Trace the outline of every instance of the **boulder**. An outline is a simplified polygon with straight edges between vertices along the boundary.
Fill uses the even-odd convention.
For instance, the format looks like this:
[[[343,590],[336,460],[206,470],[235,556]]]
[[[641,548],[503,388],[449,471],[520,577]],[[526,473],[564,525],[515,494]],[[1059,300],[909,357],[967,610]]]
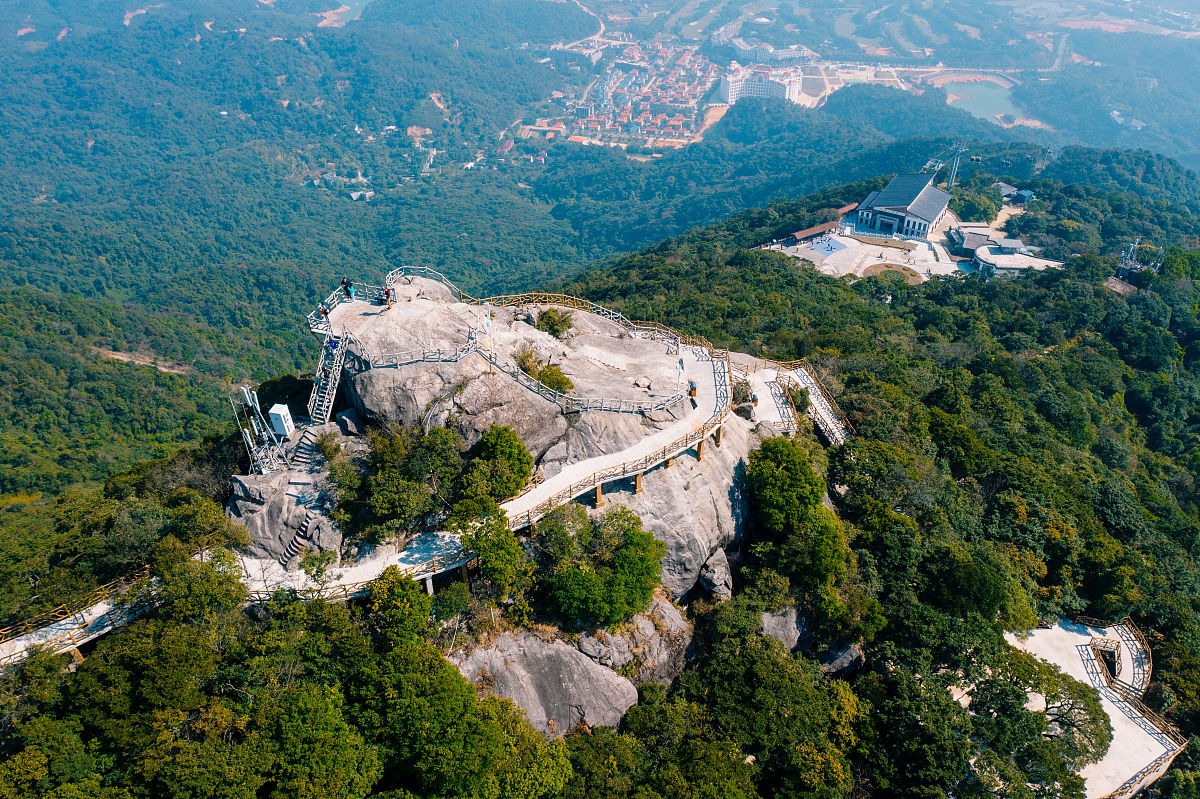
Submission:
[[[820,666],[825,675],[831,678],[836,678],[848,676],[859,670],[866,662],[865,653],[858,644],[850,644],[830,651],[822,655],[819,659]]]
[[[805,650],[812,645],[812,638],[809,620],[805,614],[798,613],[795,607],[789,607],[774,613],[765,611],[761,613],[762,634],[778,640],[787,651]]]
[[[616,632],[601,630],[579,636],[577,646],[580,651],[600,664],[629,675],[636,686],[650,681],[670,684],[683,670],[686,663],[686,652],[691,640],[691,627],[679,610],[661,595],[656,594],[649,611],[634,616]]]
[[[635,387],[644,388],[648,389],[651,385],[651,379],[644,376],[640,376],[634,379],[633,384]]]
[[[302,542],[307,548],[333,551],[340,556],[342,536],[336,525],[326,516],[325,475],[323,469],[308,465],[298,465],[293,469],[277,471],[267,475],[234,476],[234,489],[227,507],[227,514],[235,522],[244,526],[250,538],[246,553],[250,558],[277,560],[285,555],[294,538],[303,531]]]
[[[233,487],[230,503],[230,510],[235,518],[259,511],[282,486],[287,484],[287,472],[275,472],[267,475],[235,475],[232,479]]]
[[[333,521],[322,516],[314,518],[308,529],[308,537],[312,547],[324,551],[330,551],[340,554],[342,548],[343,536],[341,532]]]
[[[335,419],[342,435],[349,436],[362,436],[365,432],[365,425],[359,412],[354,408],[350,408],[338,414]]]
[[[726,554],[723,549],[718,548],[707,560],[700,571],[699,580],[701,587],[708,591],[716,601],[724,601],[732,598],[733,580]]]
[[[451,660],[468,681],[474,682],[481,696],[494,695],[510,699],[524,710],[535,728],[555,737],[562,736],[581,723],[591,726],[616,726],[629,708],[637,702],[637,691],[632,682],[598,663],[562,641],[543,642],[527,631],[502,635],[487,646],[463,656],[452,656]]]
[[[755,407],[753,403],[748,402],[737,405],[733,408],[733,412],[740,417],[749,421],[753,420]]]
[[[780,436],[778,429],[771,422],[763,421],[754,426],[753,434],[763,441]]]

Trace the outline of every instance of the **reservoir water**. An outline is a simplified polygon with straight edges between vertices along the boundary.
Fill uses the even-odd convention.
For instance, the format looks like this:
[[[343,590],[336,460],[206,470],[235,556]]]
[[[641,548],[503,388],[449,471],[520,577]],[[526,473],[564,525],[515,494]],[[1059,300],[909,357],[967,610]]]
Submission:
[[[979,118],[994,122],[997,114],[1012,117],[1021,116],[1021,111],[1013,102],[1010,89],[988,81],[977,82],[957,82],[945,84],[942,88],[952,97],[950,105],[964,110]]]

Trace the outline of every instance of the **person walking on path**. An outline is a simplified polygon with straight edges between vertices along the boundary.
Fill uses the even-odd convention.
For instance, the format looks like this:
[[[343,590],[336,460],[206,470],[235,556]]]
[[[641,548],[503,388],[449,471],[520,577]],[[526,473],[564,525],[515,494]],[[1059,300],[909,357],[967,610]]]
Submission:
[[[388,287],[384,289],[383,295],[389,310],[392,306],[392,289]]]
[[[344,276],[340,286],[348,299],[353,299],[354,295],[354,283]]]

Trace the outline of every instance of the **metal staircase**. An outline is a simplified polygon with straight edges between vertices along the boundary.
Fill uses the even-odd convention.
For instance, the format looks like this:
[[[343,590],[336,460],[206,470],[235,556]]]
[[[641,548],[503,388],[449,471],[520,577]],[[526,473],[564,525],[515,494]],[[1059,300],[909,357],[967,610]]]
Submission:
[[[314,424],[324,424],[328,422],[336,396],[346,355],[345,341],[327,332],[315,375],[313,389],[308,405],[309,415]]]

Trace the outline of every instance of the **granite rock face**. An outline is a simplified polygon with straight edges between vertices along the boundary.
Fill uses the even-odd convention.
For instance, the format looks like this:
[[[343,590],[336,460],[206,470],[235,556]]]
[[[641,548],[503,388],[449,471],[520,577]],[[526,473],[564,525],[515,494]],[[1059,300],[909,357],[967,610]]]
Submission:
[[[700,572],[699,581],[701,586],[718,602],[731,599],[733,594],[733,580],[727,556],[723,549],[717,549],[704,564]]]
[[[277,559],[281,557],[297,531],[304,522],[306,511],[287,490],[288,472],[282,471],[264,475],[234,476],[234,489],[228,505],[228,513],[233,520],[245,526],[251,540],[247,552],[251,557]]]
[[[826,653],[819,658],[820,667],[827,676],[835,678],[848,676],[862,668],[866,661],[865,652],[858,644],[850,644]]]
[[[616,633],[600,630],[580,636],[577,643],[578,649],[601,665],[629,674],[635,685],[651,682],[670,684],[683,670],[686,664],[686,653],[692,637],[691,627],[677,608],[657,593],[650,610],[636,615]]]
[[[572,463],[625,449],[674,423],[691,410],[688,399],[648,414],[590,412],[566,414],[554,403],[525,388],[475,352],[455,362],[425,362],[369,369],[345,376],[347,394],[365,419],[423,427],[448,424],[472,446],[492,424],[511,426],[533,454],[536,468],[548,479]],[[643,475],[644,492],[634,495],[632,480],[605,485],[605,498],[627,506],[642,517],[647,529],[668,547],[663,562],[663,582],[673,598],[681,598],[696,584],[701,568],[714,551],[729,544],[739,533],[746,515],[742,475],[745,458],[758,441],[752,423],[731,415],[725,426],[722,447],[709,438],[702,462],[692,450],[674,459],[671,468],[657,467]],[[677,380],[672,360],[663,358],[658,344],[628,337],[616,324],[591,314],[574,312],[574,328],[564,341],[530,327],[528,309],[494,308],[490,334],[480,341],[482,351],[494,351],[507,358],[516,347],[530,345],[540,358],[560,367],[575,384],[572,394],[585,397],[617,396],[638,399],[673,395]],[[466,344],[479,309],[460,305],[423,307],[415,298],[408,317],[394,327],[378,323],[362,334],[364,347],[373,352],[397,352],[415,347],[446,352]],[[398,306],[409,304],[402,292]]]
[[[788,607],[781,611],[773,613],[764,611],[761,615],[762,633],[777,640],[787,651],[807,650],[812,644],[811,626],[806,616],[798,613],[795,607]]]
[[[291,467],[264,475],[241,475],[233,477],[233,491],[227,506],[227,516],[247,529],[251,542],[245,553],[250,557],[275,560],[288,556],[287,566],[294,569],[300,558],[295,549],[289,551],[288,547],[299,534],[302,547],[311,550],[333,551],[340,559],[343,535],[328,516],[330,509],[326,468],[323,459],[316,451],[314,442],[321,434],[339,431],[339,423],[329,423],[315,428],[298,441],[288,443]]]
[[[719,448],[711,438],[706,443],[702,462],[692,450],[676,458],[670,467],[660,466],[644,474],[642,494],[634,494],[632,480],[605,486],[605,501],[622,504],[641,516],[646,529],[667,546],[663,562],[662,583],[674,599],[680,599],[696,585],[705,564],[716,551],[730,544],[741,534],[748,514],[744,474],[746,457],[759,443],[749,424],[731,415],[725,424],[722,444]]]
[[[582,722],[590,726],[616,726],[629,708],[637,702],[637,691],[632,682],[598,663],[562,641],[545,642],[527,632],[502,635],[486,647],[451,660],[468,681],[474,682],[481,697],[490,694],[510,699],[525,711],[534,728],[556,737],[564,735]]]
[[[350,408],[336,415],[335,420],[343,436],[359,436],[365,434],[366,430],[362,418],[356,409]]]

